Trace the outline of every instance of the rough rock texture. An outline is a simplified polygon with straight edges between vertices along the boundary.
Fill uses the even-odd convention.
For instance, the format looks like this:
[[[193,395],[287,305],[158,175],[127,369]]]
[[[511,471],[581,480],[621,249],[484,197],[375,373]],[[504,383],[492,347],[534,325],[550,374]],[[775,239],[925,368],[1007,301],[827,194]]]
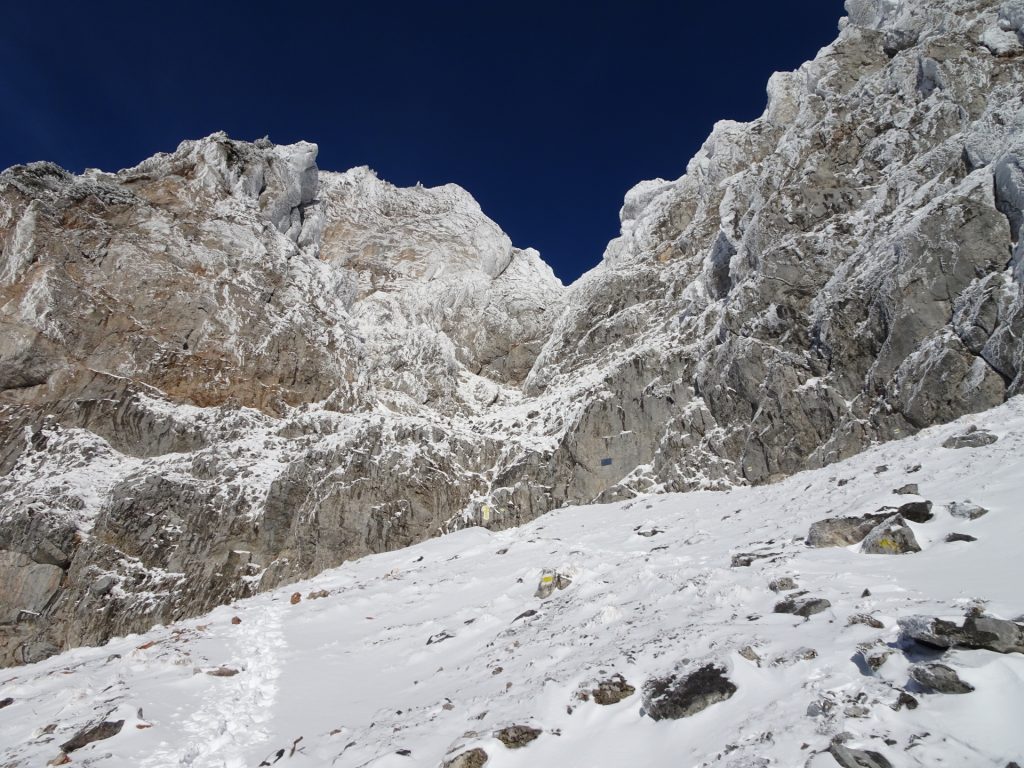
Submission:
[[[488,762],[488,754],[482,749],[478,748],[474,748],[458,755],[452,759],[443,763],[443,768],[480,768]]]
[[[946,506],[951,516],[967,520],[974,520],[988,513],[988,510],[981,506],[970,502],[952,502]]]
[[[912,665],[909,670],[910,677],[919,684],[938,693],[951,694],[960,694],[969,693],[975,690],[974,686],[962,680],[955,670],[944,664],[933,662]]]
[[[880,514],[875,513],[857,517],[831,518],[815,522],[811,525],[805,542],[808,546],[818,547],[848,546],[862,541],[874,527],[885,520],[888,515],[884,513]]]
[[[990,432],[977,430],[977,428],[973,427],[963,433],[952,436],[943,443],[944,447],[953,449],[972,448],[984,447],[997,441],[998,437]]]
[[[590,692],[596,704],[607,706],[615,704],[630,696],[635,692],[635,688],[627,682],[622,675],[616,674],[606,680],[600,681],[597,686]]]
[[[909,520],[916,523],[925,523],[933,519],[934,515],[931,510],[933,506],[932,501],[921,501],[909,502],[900,506],[895,512],[906,520]]]
[[[1016,622],[989,617],[967,617],[962,626],[949,621],[933,617],[921,616],[901,617],[898,622],[903,637],[931,647],[946,649],[951,648],[984,649],[1002,653],[1024,653],[1024,626]]]
[[[666,719],[678,719],[691,716],[716,703],[730,699],[738,687],[727,678],[724,669],[714,664],[707,664],[687,674],[673,675],[648,681],[643,688],[643,712],[656,721]]]
[[[505,747],[511,749],[518,749],[526,746],[531,742],[537,739],[541,734],[543,730],[523,725],[512,725],[499,730],[493,734],[495,738],[502,742]]]
[[[833,743],[828,751],[841,768],[892,768],[892,763],[880,753],[869,750],[860,750],[849,748],[839,743]]]
[[[60,587],[36,612],[51,569],[22,580],[33,589],[0,619],[0,663],[15,663],[206,610],[216,604],[315,573],[354,556],[398,547],[469,524],[505,528],[569,502],[609,500],[642,492],[761,483],[850,456],[868,445],[987,408],[1022,390],[1024,362],[1024,131],[1024,85],[1017,13],[994,0],[850,0],[838,39],[797,71],[772,77],[765,114],[751,123],[720,122],[679,180],[642,182],[625,196],[621,231],[596,268],[565,290],[534,251],[518,249],[459,187],[396,189],[362,167],[338,175],[317,170],[315,144],[238,143],[219,133],[114,174],[91,170],[77,177],[45,162],[0,173],[0,549],[61,570]]]
[[[890,555],[920,552],[921,548],[916,539],[912,530],[906,523],[902,516],[895,514],[876,526],[863,540],[860,551],[865,554],[879,554]]]

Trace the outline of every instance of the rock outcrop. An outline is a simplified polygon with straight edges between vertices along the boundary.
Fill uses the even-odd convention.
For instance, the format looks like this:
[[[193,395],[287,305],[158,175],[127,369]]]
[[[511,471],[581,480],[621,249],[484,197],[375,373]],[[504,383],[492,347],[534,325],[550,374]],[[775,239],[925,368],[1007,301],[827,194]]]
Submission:
[[[1024,308],[1021,226],[1024,221],[1024,50],[1016,4],[986,0],[849,0],[838,39],[797,71],[772,77],[765,114],[751,123],[720,122],[679,180],[642,182],[626,195],[620,232],[597,267],[566,290],[534,251],[517,249],[462,188],[394,188],[363,167],[339,174],[318,171],[315,144],[240,143],[218,133],[121,172],[73,175],[45,162],[0,173],[0,613],[0,663],[15,663],[191,614],[372,552],[390,549],[471,524],[500,529],[568,503],[609,500],[644,492],[762,483],[850,456],[867,446],[993,406],[1022,389]],[[950,446],[981,447],[999,436],[974,433]]]

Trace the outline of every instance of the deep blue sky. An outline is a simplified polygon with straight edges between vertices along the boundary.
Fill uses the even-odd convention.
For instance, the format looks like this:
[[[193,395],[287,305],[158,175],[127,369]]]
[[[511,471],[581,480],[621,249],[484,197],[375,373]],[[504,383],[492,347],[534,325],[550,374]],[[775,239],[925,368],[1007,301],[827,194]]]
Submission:
[[[752,119],[764,109],[766,80],[773,71],[794,68],[834,38],[842,0],[606,1],[374,0],[323,2],[130,2],[25,0],[4,4],[0,29],[0,167],[46,158],[76,172],[91,166],[111,170],[129,166],[158,151],[170,151],[182,140],[224,130],[235,138],[254,139],[264,135],[281,144],[304,138],[320,144],[319,167],[335,171],[366,163],[396,185],[457,183],[467,188],[519,247],[535,246],[567,283],[595,264],[618,227],[617,214],[624,192],[640,179],[679,176],[717,118]]]

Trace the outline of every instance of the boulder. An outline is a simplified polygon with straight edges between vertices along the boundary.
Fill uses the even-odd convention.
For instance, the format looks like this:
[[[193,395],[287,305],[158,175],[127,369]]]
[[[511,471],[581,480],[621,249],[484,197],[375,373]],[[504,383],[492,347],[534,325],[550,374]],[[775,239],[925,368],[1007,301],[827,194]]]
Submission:
[[[935,517],[931,511],[933,506],[932,501],[914,501],[902,505],[896,510],[896,514],[900,515],[905,519],[917,523],[926,523]]]
[[[1015,622],[983,616],[979,617],[968,617],[962,627],[952,622],[933,617],[914,615],[898,619],[902,637],[934,648],[947,649],[951,648],[984,649],[1002,653],[1024,653],[1024,626]]]
[[[643,713],[657,721],[665,719],[678,719],[694,715],[714,704],[729,699],[738,689],[726,676],[724,669],[714,664],[707,664],[686,675],[673,674],[663,678],[652,679],[645,684],[643,691]]]
[[[887,514],[880,514],[876,513],[855,517],[830,518],[815,522],[810,527],[806,541],[807,546],[816,547],[839,547],[852,545],[862,541],[874,527],[886,519]]]
[[[806,618],[821,612],[832,606],[829,600],[823,598],[791,596],[777,603],[773,608],[773,612],[797,615]]]
[[[968,534],[954,532],[949,534],[945,538],[945,542],[949,543],[962,542],[972,542],[977,541],[977,538]]]
[[[893,515],[877,526],[864,538],[860,551],[865,554],[881,554],[888,555],[920,552],[921,548],[917,542],[912,530],[907,526],[901,515]]]
[[[971,448],[983,447],[991,444],[999,440],[997,436],[987,431],[978,429],[976,426],[972,426],[962,433],[952,436],[942,443],[943,447],[952,449]]]
[[[972,520],[976,519],[988,513],[989,510],[979,505],[967,501],[963,502],[951,502],[946,506],[951,516],[963,519]]]
[[[124,720],[105,721],[87,726],[79,731],[69,740],[61,745],[61,749],[66,753],[79,749],[93,742],[110,738],[120,733],[124,724]]]
[[[849,748],[839,743],[833,742],[828,751],[842,768],[892,768],[891,762],[878,752],[867,750],[858,750]]]
[[[974,686],[960,679],[956,671],[941,663],[931,662],[912,665],[909,671],[910,677],[919,684],[938,693],[951,694],[960,694],[969,693],[975,690]]]

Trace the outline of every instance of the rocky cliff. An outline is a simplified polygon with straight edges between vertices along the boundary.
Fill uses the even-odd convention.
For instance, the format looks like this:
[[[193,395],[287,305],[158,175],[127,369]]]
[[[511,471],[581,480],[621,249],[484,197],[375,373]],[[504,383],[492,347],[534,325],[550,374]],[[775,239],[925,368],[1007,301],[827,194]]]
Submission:
[[[1024,8],[1018,0],[848,0],[838,39],[797,71],[772,77],[764,116],[748,124],[721,122],[678,180],[643,182],[626,195],[621,231],[595,269],[565,289],[533,250],[518,250],[460,187],[397,189],[363,167],[339,174],[318,171],[314,144],[241,143],[217,134],[115,174],[91,171],[77,177],[44,162],[0,173],[0,661],[13,664],[195,613],[371,552],[393,549],[464,525],[509,526],[569,502],[602,501],[648,492],[762,483],[850,456],[868,445],[993,406],[1021,391],[1024,329]]]

